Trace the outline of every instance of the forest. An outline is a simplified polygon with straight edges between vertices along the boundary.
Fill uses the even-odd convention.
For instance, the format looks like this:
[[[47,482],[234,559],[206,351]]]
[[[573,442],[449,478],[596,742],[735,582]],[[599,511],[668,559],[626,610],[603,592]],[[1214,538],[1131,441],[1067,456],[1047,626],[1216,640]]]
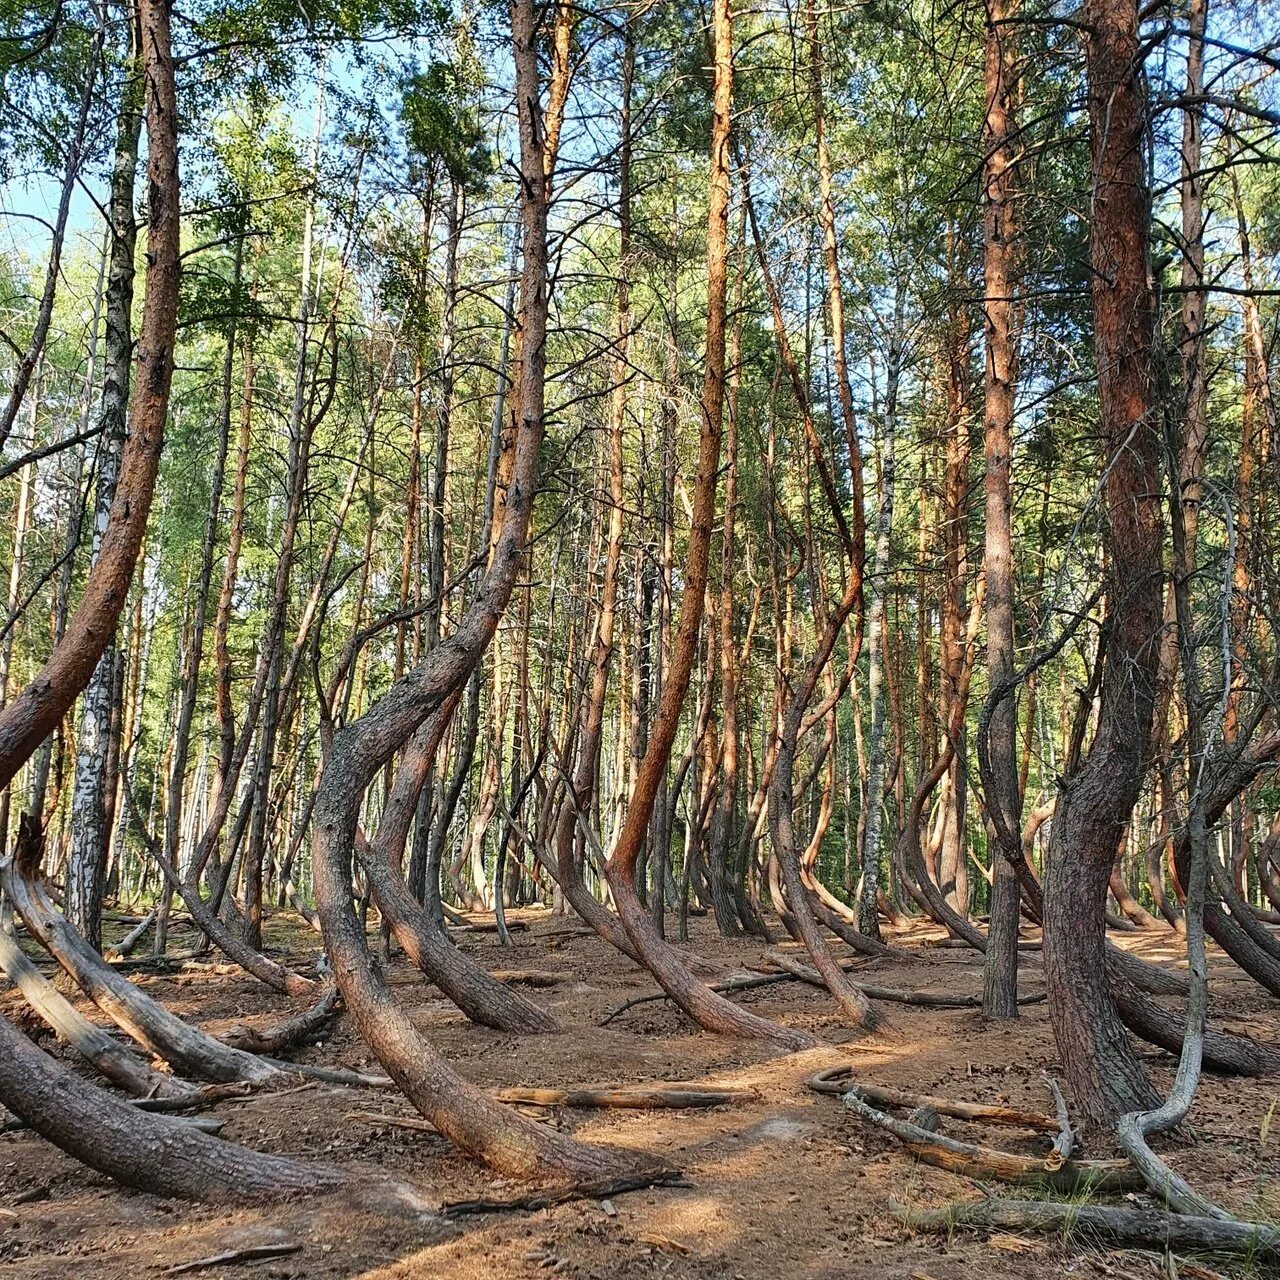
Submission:
[[[384,0],[0,0],[0,1279],[144,1276],[852,1278],[1228,1277],[1280,1274],[1280,436],[1280,10],[1262,0]]]

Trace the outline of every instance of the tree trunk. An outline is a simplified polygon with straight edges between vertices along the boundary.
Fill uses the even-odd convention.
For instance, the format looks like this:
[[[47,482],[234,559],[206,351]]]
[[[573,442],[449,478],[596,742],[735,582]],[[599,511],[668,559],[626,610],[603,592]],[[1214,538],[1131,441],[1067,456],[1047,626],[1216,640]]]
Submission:
[[[1044,953],[1051,1019],[1065,1074],[1081,1114],[1092,1123],[1159,1105],[1106,988],[1104,905],[1116,847],[1127,827],[1143,781],[1152,729],[1163,601],[1160,485],[1152,369],[1154,313],[1149,261],[1149,211],[1143,164],[1146,112],[1135,0],[1088,0],[1086,51],[1094,197],[1091,237],[1096,358],[1105,477],[1102,490],[1107,522],[1107,619],[1100,660],[1104,665],[1097,732],[1085,763],[1060,789],[1044,886]]]
[[[708,306],[698,462],[693,494],[693,512],[683,572],[683,597],[669,667],[621,832],[604,869],[621,920],[632,943],[661,986],[684,1011],[709,1030],[766,1040],[791,1048],[812,1047],[814,1039],[744,1011],[690,975],[677,953],[658,935],[637,897],[635,886],[636,867],[677,731],[697,652],[706,593],[719,464],[724,405],[729,183],[733,64],[732,23],[728,0],[713,0],[711,36],[715,74],[707,228]]]
[[[111,241],[106,300],[105,352],[91,565],[99,560],[121,470],[132,362],[132,319],[136,243],[135,186],[143,108],[137,28],[130,20],[130,51],[122,91],[108,213]],[[122,660],[114,645],[114,627],[85,690],[77,746],[72,801],[72,841],[66,877],[65,896],[68,918],[94,947],[100,947],[102,899],[110,829],[103,762],[109,750],[116,665]]]
[[[985,492],[986,514],[984,561],[986,587],[988,687],[995,690],[1013,678],[1015,662],[1014,587],[1011,516],[1012,431],[1018,370],[1020,315],[1013,294],[1018,285],[1020,258],[1012,133],[1016,130],[1017,72],[1014,29],[1007,20],[1018,10],[1018,0],[989,0],[985,38],[986,118],[984,125],[984,309],[986,346],[984,446],[986,466]],[[982,779],[994,837],[989,844],[993,880],[984,975],[983,1012],[989,1017],[1017,1017],[1018,930],[1021,901],[1016,868],[1002,852],[1002,834],[1021,832],[1021,801],[1017,755],[1017,707],[1011,695],[992,713],[990,731],[992,777]]]
[[[867,687],[871,718],[868,745],[867,807],[862,874],[858,903],[858,928],[864,935],[880,941],[878,902],[882,863],[882,842],[881,838],[887,706],[884,669],[890,646],[885,631],[885,604],[887,595],[896,476],[896,419],[902,356],[904,296],[900,284],[895,293],[894,312],[887,356],[886,385],[881,430],[881,472],[874,561],[868,617],[867,640],[869,667]]]
[[[436,646],[361,717],[339,730],[317,791],[312,844],[316,901],[339,988],[358,1029],[411,1101],[451,1142],[503,1173],[515,1176],[595,1177],[618,1169],[620,1158],[578,1142],[508,1111],[457,1075],[415,1029],[370,961],[365,935],[351,903],[352,854],[361,802],[371,780],[411,733],[461,689],[479,663],[509,601],[526,549],[543,436],[547,314],[547,213],[554,156],[551,119],[542,133],[534,0],[514,0],[511,10],[520,141],[524,251],[510,449],[499,470],[505,483],[504,503],[495,518],[489,566],[474,598],[447,641]],[[568,87],[552,81],[551,105],[563,101]],[[566,5],[557,6],[557,30],[570,22]],[[558,64],[567,73],[568,32]]]

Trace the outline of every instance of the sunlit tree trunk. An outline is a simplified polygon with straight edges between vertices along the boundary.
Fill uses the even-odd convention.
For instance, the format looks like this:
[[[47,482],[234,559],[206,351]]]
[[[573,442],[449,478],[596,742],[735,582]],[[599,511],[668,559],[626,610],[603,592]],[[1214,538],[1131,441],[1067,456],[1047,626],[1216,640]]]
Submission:
[[[1144,157],[1146,111],[1135,0],[1090,0],[1085,9],[1093,200],[1090,244],[1107,540],[1108,623],[1099,660],[1104,663],[1097,730],[1085,763],[1060,788],[1044,885],[1044,955],[1051,1021],[1065,1073],[1079,1111],[1092,1122],[1155,1106],[1158,1101],[1108,994],[1105,967],[1105,900],[1116,848],[1129,822],[1145,774],[1152,729],[1163,603],[1161,490],[1153,371],[1154,311],[1149,262],[1149,209]]]
[[[131,44],[117,125],[116,146],[108,210],[111,238],[105,314],[104,368],[91,563],[98,559],[119,476],[130,388],[134,270],[137,229],[134,210],[136,174],[143,108],[137,29],[130,21]],[[65,902],[68,919],[94,947],[100,946],[102,900],[110,826],[107,820],[104,761],[110,749],[112,706],[119,652],[110,640],[85,690],[78,736],[72,803],[72,840],[66,879]]]
[[[985,484],[985,570],[988,680],[991,691],[1002,691],[1015,669],[1014,578],[1012,526],[1012,433],[1018,372],[1020,308],[1014,296],[1019,284],[1020,240],[1012,132],[1016,129],[1017,71],[1014,29],[1008,20],[1017,12],[1018,0],[989,0],[985,35],[984,210],[984,324],[986,343],[984,424]],[[990,775],[983,783],[989,819],[992,889],[984,979],[983,1010],[988,1017],[1016,1018],[1020,889],[1015,865],[1002,851],[1003,842],[1021,836],[1021,799],[1017,753],[1017,706],[1011,692],[990,713]]]

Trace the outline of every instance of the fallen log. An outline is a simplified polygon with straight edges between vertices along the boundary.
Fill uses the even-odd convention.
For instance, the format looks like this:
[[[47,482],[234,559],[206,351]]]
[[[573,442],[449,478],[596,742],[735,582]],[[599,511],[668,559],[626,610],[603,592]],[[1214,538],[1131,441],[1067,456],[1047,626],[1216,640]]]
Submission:
[[[1060,1128],[1058,1120],[1045,1114],[1004,1106],[963,1102],[932,1095],[912,1093],[886,1086],[852,1081],[853,1066],[839,1064],[807,1077],[806,1084],[813,1091],[843,1096],[854,1090],[866,1102],[883,1107],[898,1107],[911,1110],[929,1109],[943,1116],[1010,1127],[1028,1128],[1038,1131],[1057,1134]]]
[[[1169,1252],[1218,1252],[1244,1255],[1254,1261],[1280,1262],[1280,1227],[1140,1209],[1118,1208],[1101,1205],[990,1198],[970,1203],[954,1203],[940,1209],[919,1211],[892,1204],[894,1214],[904,1225],[914,1230],[951,1232],[957,1226],[1057,1232],[1086,1239],[1099,1237],[1120,1245]]]
[[[760,1095],[754,1089],[701,1085],[638,1085],[615,1087],[591,1087],[572,1089],[509,1087],[492,1090],[491,1097],[507,1105],[549,1107],[558,1106],[588,1109],[685,1109],[706,1108],[754,1100]],[[347,1112],[348,1117],[372,1124],[380,1124],[426,1132],[436,1132],[435,1126],[422,1118],[364,1111]]]
[[[867,998],[922,1007],[943,1008],[981,1008],[982,998],[977,995],[959,995],[885,987],[858,982],[856,986]],[[816,986],[826,986],[816,970],[797,958],[772,948],[765,952],[765,958],[797,979]],[[1020,997],[1018,1003],[1023,1005],[1041,1002],[1047,998],[1044,992]]]
[[[616,1088],[596,1088],[564,1089],[512,1087],[496,1090],[493,1095],[499,1101],[513,1105],[562,1106],[583,1108],[650,1109],[685,1109],[713,1107],[759,1098],[756,1090],[708,1086],[650,1086],[642,1085]]]
[[[1085,1192],[1132,1190],[1144,1185],[1129,1161],[1092,1161],[1062,1160],[1056,1151],[1045,1157],[1029,1157],[956,1140],[908,1121],[899,1120],[871,1106],[860,1098],[856,1089],[845,1094],[844,1103],[847,1108],[897,1139],[916,1160],[965,1177],[1035,1185],[1066,1194]]]

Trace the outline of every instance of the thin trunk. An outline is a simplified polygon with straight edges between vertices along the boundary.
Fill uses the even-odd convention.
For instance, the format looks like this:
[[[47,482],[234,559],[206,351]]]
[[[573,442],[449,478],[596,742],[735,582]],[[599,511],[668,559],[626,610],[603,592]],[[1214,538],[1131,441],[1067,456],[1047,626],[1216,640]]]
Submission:
[[[881,462],[880,497],[877,518],[874,564],[868,613],[867,642],[869,664],[867,685],[871,719],[868,740],[867,808],[862,875],[858,901],[858,928],[866,936],[880,940],[878,904],[882,864],[882,844],[881,837],[887,706],[884,669],[889,647],[884,625],[888,582],[896,477],[896,421],[902,362],[904,303],[901,285],[895,293],[894,312],[888,343],[886,378],[880,442]]]
[[[1017,12],[1019,0],[989,0],[985,40],[986,116],[984,127],[984,310],[986,345],[984,443],[986,469],[984,566],[986,589],[988,687],[996,691],[1013,679],[1015,664],[1014,594],[1015,590],[1012,531],[1012,431],[1018,373],[1020,314],[1013,296],[1020,278],[1020,229],[1017,216],[1013,133],[1017,127],[1017,53],[1010,18]],[[1021,833],[1021,797],[1017,752],[1017,707],[1012,696],[1003,699],[990,717],[991,776],[982,782],[993,838],[989,843],[992,883],[984,974],[983,1012],[990,1018],[1017,1017],[1018,929],[1021,903],[1018,876],[1013,862],[1002,854],[1002,834]]]
[[[104,373],[100,414],[94,525],[91,565],[101,558],[103,540],[121,472],[132,359],[132,317],[137,226],[134,211],[135,187],[143,109],[138,30],[130,21],[131,45],[117,126],[116,147],[108,211],[111,239],[111,252],[107,286]],[[68,918],[93,946],[100,947],[103,885],[110,829],[106,815],[103,761],[109,751],[115,669],[120,658],[111,636],[85,690],[78,738],[72,801],[72,840],[64,892]]]

